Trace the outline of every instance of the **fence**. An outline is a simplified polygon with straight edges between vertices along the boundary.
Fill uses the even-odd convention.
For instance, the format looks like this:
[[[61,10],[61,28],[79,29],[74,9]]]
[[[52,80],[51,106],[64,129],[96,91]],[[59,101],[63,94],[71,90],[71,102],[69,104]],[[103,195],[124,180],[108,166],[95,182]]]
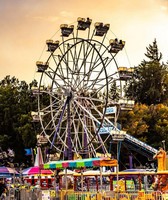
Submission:
[[[8,194],[6,198],[6,200],[114,200],[118,199],[123,200],[168,200],[168,193],[163,194],[160,192],[146,192],[142,191],[136,192],[119,192],[119,193],[112,191],[92,192],[81,192],[67,191],[63,190],[63,191],[47,190],[41,190],[36,188],[34,189],[17,189],[11,188],[13,189],[10,189]]]

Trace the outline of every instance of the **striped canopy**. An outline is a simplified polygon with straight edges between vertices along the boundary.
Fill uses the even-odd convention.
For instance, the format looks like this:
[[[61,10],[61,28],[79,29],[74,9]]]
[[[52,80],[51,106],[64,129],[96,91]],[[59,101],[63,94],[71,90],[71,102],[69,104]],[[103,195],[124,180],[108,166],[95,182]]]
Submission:
[[[113,159],[105,158],[89,158],[87,159],[72,160],[58,161],[52,161],[44,164],[43,167],[45,169],[55,169],[70,168],[74,168],[91,167],[95,167],[112,166],[110,167],[115,166],[117,166],[117,160]]]
[[[8,167],[3,166],[1,167],[0,168],[0,179],[2,177],[6,177],[6,178],[14,176],[19,176],[19,174],[15,169]]]
[[[37,166],[33,166],[35,167],[30,167],[23,170],[21,173],[23,176],[36,175],[54,175],[54,172],[50,170],[44,170]]]

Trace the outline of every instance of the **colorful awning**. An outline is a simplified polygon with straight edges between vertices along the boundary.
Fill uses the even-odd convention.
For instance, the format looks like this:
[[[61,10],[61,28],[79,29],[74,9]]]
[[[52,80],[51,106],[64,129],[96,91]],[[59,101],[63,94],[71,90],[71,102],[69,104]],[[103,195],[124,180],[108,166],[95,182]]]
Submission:
[[[15,169],[8,167],[3,166],[1,167],[0,168],[0,178],[3,177],[7,177],[5,178],[15,176],[19,176],[19,174]]]
[[[52,161],[44,164],[43,167],[45,169],[55,169],[70,168],[74,168],[91,167],[95,167],[112,166],[110,167],[115,166],[117,166],[117,160],[113,159],[105,158],[89,158],[87,159],[73,160],[57,161]]]
[[[54,175],[54,172],[51,170],[46,169],[48,170],[44,170],[37,166],[32,166],[34,167],[30,167],[25,169],[20,173],[24,176],[35,175]]]

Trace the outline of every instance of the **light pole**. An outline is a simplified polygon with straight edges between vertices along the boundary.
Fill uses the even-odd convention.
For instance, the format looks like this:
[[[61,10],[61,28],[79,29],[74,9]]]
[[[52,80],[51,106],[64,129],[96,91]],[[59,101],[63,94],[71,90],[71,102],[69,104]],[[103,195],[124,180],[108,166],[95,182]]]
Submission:
[[[119,167],[119,142],[120,142],[124,141],[126,134],[126,132],[125,131],[113,130],[112,129],[111,133],[113,141],[115,141],[117,144],[117,162],[116,175],[117,181],[116,179],[117,191],[117,199],[119,199],[118,192],[119,186],[118,188],[119,175],[118,177]]]

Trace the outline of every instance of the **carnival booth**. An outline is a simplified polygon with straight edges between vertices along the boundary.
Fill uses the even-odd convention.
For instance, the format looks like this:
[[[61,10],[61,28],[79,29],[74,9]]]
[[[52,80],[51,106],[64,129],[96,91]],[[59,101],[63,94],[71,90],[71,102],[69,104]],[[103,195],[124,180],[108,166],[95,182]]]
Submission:
[[[81,172],[78,172],[79,174],[80,175],[76,174],[72,176],[75,177],[73,181],[73,189],[76,190],[77,186],[77,177],[80,177],[81,186],[81,190],[83,190],[84,187],[83,182],[84,176],[83,174],[85,170],[86,172],[86,168],[100,168],[99,174],[100,180],[100,189],[102,189],[103,180],[103,176],[102,167],[106,166],[107,167],[116,167],[118,163],[117,160],[113,159],[105,158],[90,158],[86,159],[71,160],[57,161],[53,161],[46,163],[43,165],[43,169],[49,169],[53,170],[60,169],[64,169],[65,171],[65,190],[68,190],[68,169],[77,169]],[[64,189],[61,180],[59,180],[59,189]]]
[[[23,179],[24,183],[29,185],[32,186],[41,187],[43,189],[50,188],[54,187],[55,182],[55,178],[54,173],[52,170],[48,169],[42,169],[43,164],[44,164],[40,147],[38,147],[36,156],[34,166],[24,169],[21,174],[22,174]]]

